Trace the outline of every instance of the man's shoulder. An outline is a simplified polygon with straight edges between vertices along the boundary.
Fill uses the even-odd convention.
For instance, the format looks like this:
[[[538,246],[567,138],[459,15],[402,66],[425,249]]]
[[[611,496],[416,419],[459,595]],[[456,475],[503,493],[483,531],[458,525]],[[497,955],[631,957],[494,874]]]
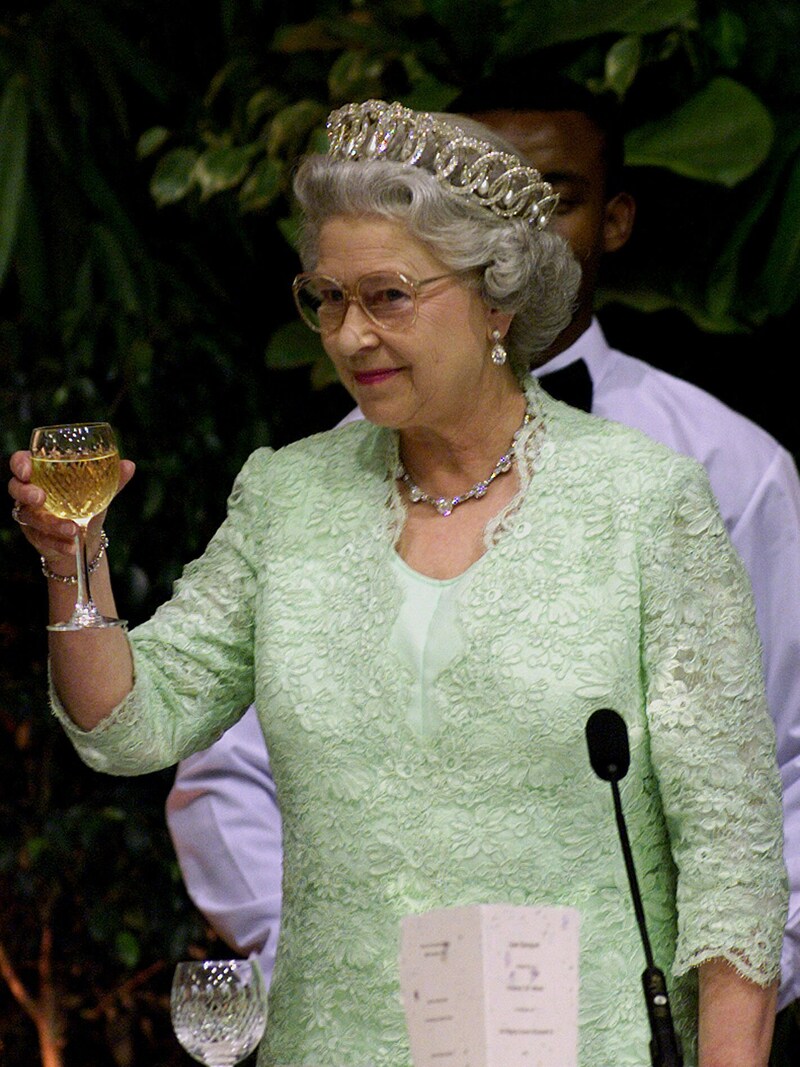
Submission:
[[[589,367],[593,382],[593,413],[638,430],[674,451],[695,459],[705,468],[729,531],[735,529],[743,515],[751,513],[767,493],[777,493],[795,501],[800,500],[800,483],[793,457],[770,433],[699,386],[653,366],[644,360],[610,347],[598,323],[595,319],[575,345],[575,357],[583,358]]]
[[[707,391],[695,384],[649,364],[641,359],[610,348],[606,355],[606,365],[595,387],[595,410],[598,414],[641,430],[656,440],[705,463],[706,458],[721,448],[732,457],[746,452],[752,461],[767,467],[783,448],[775,438],[760,426]]]

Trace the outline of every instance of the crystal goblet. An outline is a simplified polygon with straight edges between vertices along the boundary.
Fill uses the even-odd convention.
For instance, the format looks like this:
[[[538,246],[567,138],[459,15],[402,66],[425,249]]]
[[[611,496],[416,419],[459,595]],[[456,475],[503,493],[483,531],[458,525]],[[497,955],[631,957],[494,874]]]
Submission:
[[[86,533],[90,520],[107,508],[118,489],[120,457],[112,428],[106,423],[88,423],[81,423],[38,427],[32,432],[30,445],[32,468],[31,482],[44,490],[46,494],[44,509],[60,518],[71,520],[77,527],[76,541],[77,597],[73,612],[68,621],[50,624],[48,630],[69,631],[125,626],[125,620],[102,615],[95,605],[90,592],[88,562],[86,556]]]
[[[246,1058],[256,1048],[264,1033],[267,1015],[265,983],[257,960],[232,959],[212,961],[190,961],[177,963],[171,993],[171,1017],[174,1031],[179,1042],[192,1058],[208,1067],[232,1067]]]

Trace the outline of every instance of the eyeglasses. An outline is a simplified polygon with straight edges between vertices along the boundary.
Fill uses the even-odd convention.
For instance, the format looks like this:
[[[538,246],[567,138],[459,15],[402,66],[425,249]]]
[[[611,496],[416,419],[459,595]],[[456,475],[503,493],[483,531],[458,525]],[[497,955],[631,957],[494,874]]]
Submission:
[[[309,273],[300,274],[294,280],[292,288],[294,299],[302,320],[315,332],[326,334],[335,331],[341,327],[351,303],[355,301],[369,320],[379,327],[391,330],[409,329],[417,319],[419,291],[424,287],[434,282],[468,273],[463,271],[444,274],[417,281],[395,272],[376,272],[367,274],[358,279],[352,289],[333,278],[321,274]]]

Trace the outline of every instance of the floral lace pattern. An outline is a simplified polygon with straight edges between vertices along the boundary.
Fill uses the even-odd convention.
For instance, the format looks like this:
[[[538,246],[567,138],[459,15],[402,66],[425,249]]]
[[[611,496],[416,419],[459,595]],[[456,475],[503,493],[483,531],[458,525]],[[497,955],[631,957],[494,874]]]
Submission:
[[[687,1067],[695,1062],[695,965],[720,956],[763,985],[777,978],[786,900],[781,850],[780,788],[760,676],[759,646],[743,569],[727,540],[701,469],[633,432],[562,406],[532,387],[545,427],[523,473],[523,491],[487,537],[488,550],[459,583],[457,612],[463,640],[431,689],[433,732],[420,734],[407,721],[412,676],[390,641],[402,595],[390,559],[402,512],[391,480],[393,435],[361,423],[250,458],[231,496],[229,515],[202,559],[188,568],[172,601],[133,634],[137,684],[129,700],[90,735],[67,726],[82,756],[100,769],[133,774],[171,763],[211,741],[255,696],[269,748],[284,824],[284,919],[261,1062],[410,1067],[397,975],[400,917],[443,905],[489,902],[573,905],[581,910],[580,1067],[646,1067],[649,1031],[639,980],[644,963],[617,838],[610,791],[589,769],[583,726],[596,707],[614,707],[628,723],[632,767],[620,787],[656,962],[667,974]]]

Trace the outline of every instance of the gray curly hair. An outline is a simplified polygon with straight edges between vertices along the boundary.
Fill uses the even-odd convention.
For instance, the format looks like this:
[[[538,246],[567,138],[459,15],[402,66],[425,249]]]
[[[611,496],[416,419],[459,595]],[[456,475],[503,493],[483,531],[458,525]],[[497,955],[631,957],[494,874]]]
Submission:
[[[411,236],[422,243],[452,272],[475,270],[475,284],[487,306],[515,315],[505,339],[510,365],[521,380],[541,359],[542,354],[571,320],[580,279],[579,266],[564,240],[521,219],[500,217],[468,198],[455,196],[429,172],[421,168],[388,160],[341,161],[320,154],[306,157],[295,175],[294,190],[303,214],[298,247],[305,271],[316,268],[321,227],[334,216],[374,216],[405,224]],[[519,156],[517,150],[480,123],[462,116],[440,114],[435,117],[506,152]]]

